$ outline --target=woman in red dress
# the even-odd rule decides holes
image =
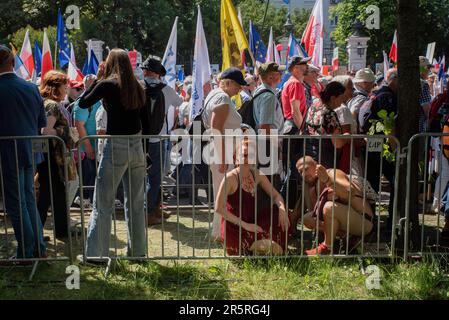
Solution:
[[[290,220],[286,210],[283,198],[275,189],[265,175],[258,171],[254,165],[249,164],[249,155],[255,155],[255,145],[245,138],[238,149],[235,169],[228,173],[220,186],[215,207],[215,211],[222,216],[222,224],[221,231],[222,239],[225,244],[228,255],[244,255],[255,253],[262,255],[280,255],[287,251],[287,243],[292,231]]]

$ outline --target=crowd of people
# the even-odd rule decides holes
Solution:
[[[322,76],[319,68],[310,64],[310,58],[291,57],[285,66],[270,62],[260,65],[254,74],[245,75],[238,68],[230,68],[215,76],[203,86],[205,100],[197,118],[205,128],[223,134],[228,130],[241,130],[243,136],[253,128],[260,136],[284,135],[273,148],[279,156],[264,164],[252,163],[247,159],[256,154],[258,146],[247,137],[233,145],[226,144],[224,139],[213,139],[211,146],[221,161],[209,164],[185,161],[172,166],[173,143],[157,137],[169,134],[179,128],[189,128],[195,120],[190,118],[190,101],[192,97],[192,78],[188,77],[173,89],[162,81],[167,72],[158,57],[150,56],[142,65],[144,79],[137,79],[126,51],[114,48],[100,66],[98,74],[86,76],[83,82],[70,81],[64,72],[50,70],[42,79],[39,87],[14,75],[14,55],[6,46],[0,46],[0,136],[56,136],[61,139],[49,141],[49,152],[33,155],[30,141],[0,141],[2,178],[4,182],[5,208],[11,220],[18,244],[16,259],[46,257],[46,240],[42,235],[50,206],[53,213],[56,239],[64,241],[72,235],[68,215],[72,202],[81,206],[92,206],[86,241],[86,255],[92,260],[109,256],[111,225],[114,207],[124,204],[128,233],[128,256],[141,257],[147,255],[145,227],[157,225],[170,216],[161,209],[165,195],[161,190],[164,178],[172,176],[180,186],[187,186],[182,192],[195,204],[197,188],[188,187],[194,184],[207,184],[209,173],[212,178],[214,215],[210,232],[213,239],[224,244],[229,255],[258,253],[281,254],[288,252],[288,242],[295,234],[299,222],[322,237],[322,241],[304,253],[308,255],[329,254],[337,237],[345,239],[352,249],[377,228],[375,204],[382,187],[382,178],[390,184],[390,201],[387,228],[391,231],[394,193],[395,161],[380,161],[383,153],[367,151],[367,139],[351,137],[355,134],[384,134],[371,128],[378,121],[382,121],[379,112],[383,110],[397,118],[398,71],[394,68],[387,71],[385,78],[368,68],[336,77]],[[437,96],[431,72],[433,67],[426,58],[420,57],[421,75],[420,132],[430,131],[436,113],[442,125],[447,119],[441,111],[449,106],[447,91]],[[449,180],[449,167],[444,158],[436,185],[445,187]],[[444,193],[441,189],[435,190],[435,209],[439,211]],[[81,177],[84,187],[82,196],[69,182],[77,182]],[[444,140],[436,139],[434,144],[440,152],[444,152]],[[98,140],[87,138],[96,135],[107,135],[112,137]],[[226,152],[233,152],[233,164],[226,161]],[[241,112],[250,107],[251,122]],[[442,234],[449,234],[449,216]],[[288,70],[290,77],[284,84],[280,82]],[[235,97],[240,95],[242,106],[236,106]],[[76,150],[73,157],[67,157],[66,151]],[[150,136],[143,144],[141,135]],[[83,170],[77,172],[78,163]]]

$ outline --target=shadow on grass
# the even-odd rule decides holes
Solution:
[[[113,265],[111,272],[107,278],[104,277],[104,268],[93,268],[85,266],[80,266],[80,290],[68,290],[65,283],[68,276],[65,272],[68,263],[41,264],[33,281],[27,281],[32,268],[0,268],[0,300],[15,299],[62,299],[100,299],[124,300],[147,299],[170,300],[175,299],[179,300],[230,299],[230,294],[227,284],[221,271],[211,272],[194,265],[176,264],[176,263],[166,266],[154,262],[134,263],[119,261]]]

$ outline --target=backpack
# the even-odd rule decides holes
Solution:
[[[429,114],[429,120],[430,124],[428,132],[441,132],[443,128],[444,120],[445,116],[449,113],[449,94],[446,93],[438,95],[432,102]]]
[[[274,94],[271,90],[267,89],[264,89],[253,97],[253,98],[248,101],[244,103],[238,111],[242,118],[242,123],[243,123],[250,126],[253,130],[256,130],[256,126],[257,126],[254,116],[254,100],[261,95],[268,92]]]
[[[146,86],[145,87],[147,110],[145,114],[146,119],[145,119],[148,126],[147,132],[142,132],[146,135],[159,135],[161,131],[166,120],[165,107],[165,98],[162,90],[166,85],[162,83],[152,86],[145,82]]]
[[[363,103],[360,109],[359,116],[358,120],[359,120],[360,131],[363,135],[364,134],[368,133],[371,126],[370,120],[378,118],[377,113],[381,110],[374,110],[373,105],[374,101],[383,96],[391,94],[388,92],[383,92],[377,95],[372,95],[367,101]]]

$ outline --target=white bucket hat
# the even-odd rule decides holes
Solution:
[[[356,74],[354,79],[353,80],[354,83],[370,82],[374,83],[376,79],[376,77],[371,69],[367,68],[366,68],[359,70]]]

